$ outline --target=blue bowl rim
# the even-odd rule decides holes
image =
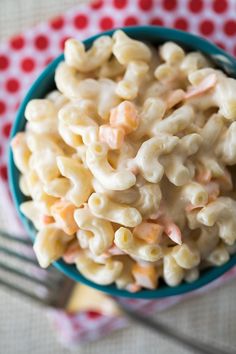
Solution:
[[[131,293],[123,289],[119,289],[114,285],[103,286],[95,283],[82,276],[75,267],[67,264],[63,260],[59,260],[53,263],[56,268],[72,279],[114,296],[142,299],[155,299],[184,294],[203,287],[221,276],[227,271],[236,265],[236,254],[230,257],[230,261],[219,267],[212,267],[208,270],[200,275],[199,279],[192,283],[188,283],[184,282],[175,287],[163,286],[154,290],[142,290],[136,293]],[[178,42],[182,41],[202,52],[208,55],[214,55],[223,57],[232,64],[236,76],[236,60],[226,52],[212,43],[201,37],[179,30],[157,26],[131,26],[129,27],[122,27],[97,34],[83,41],[86,47],[91,45],[94,40],[102,35],[107,35],[111,36],[116,29],[121,29],[129,35],[134,38],[137,31],[146,33],[150,31],[155,31],[158,39],[158,34],[162,39],[162,41],[170,40]],[[34,82],[23,100],[16,116],[11,132],[10,139],[12,139],[18,131],[18,127],[24,117],[25,108],[29,100],[33,98],[39,86],[47,77],[50,73],[54,72],[58,64],[65,58],[62,53],[50,63],[42,72]],[[9,148],[8,168],[9,184],[12,197],[19,217],[33,242],[35,235],[35,230],[29,226],[29,220],[20,212],[19,205],[19,195],[17,191],[15,182],[17,171],[13,158],[11,148]],[[192,44],[194,41],[194,47]]]

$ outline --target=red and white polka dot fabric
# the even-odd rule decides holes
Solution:
[[[114,27],[151,24],[172,27],[202,35],[211,40],[232,54],[236,56],[236,1],[232,0],[97,0],[90,4],[76,7],[46,23],[42,23],[32,29],[27,30],[5,42],[0,44],[0,183],[1,199],[4,193],[8,199],[7,186],[7,154],[10,129],[20,103],[32,83],[46,65],[63,51],[64,43],[68,37],[77,37],[81,40],[98,32],[108,30]],[[57,324],[57,329],[61,331],[60,336],[67,344],[79,340],[87,340],[96,338],[112,330],[123,326],[125,321],[120,319],[113,319],[89,312],[81,315],[69,316],[64,313],[54,312],[54,319]],[[183,298],[179,298],[157,301],[131,301],[138,307],[145,307],[160,309],[178,301]],[[235,270],[217,281],[217,285],[236,272]],[[12,217],[14,217],[14,213],[11,209]]]

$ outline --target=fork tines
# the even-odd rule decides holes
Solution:
[[[0,264],[0,284],[11,290],[15,291],[19,293],[43,304],[50,305],[59,306],[63,305],[59,298],[60,298],[59,293],[60,289],[65,288],[65,277],[52,267],[46,270],[40,268],[32,250],[32,242],[24,236],[13,235],[5,231],[0,230],[0,253],[1,257]]]

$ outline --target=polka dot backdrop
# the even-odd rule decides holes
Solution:
[[[49,62],[63,51],[65,40],[70,37],[75,37],[81,40],[98,32],[110,29],[114,27],[151,24],[176,28],[202,35],[211,40],[232,54],[236,56],[236,1],[231,0],[105,0],[97,0],[88,5],[79,6],[68,11],[63,16],[59,16],[46,23],[42,23],[33,28],[15,36],[7,41],[0,44],[0,182],[7,191],[7,155],[10,129],[20,103],[32,83],[42,70]],[[60,335],[61,339],[68,343],[96,338],[105,333],[125,325],[125,320],[110,318],[89,312],[79,315],[69,316],[64,313],[52,312],[52,316]],[[154,309],[159,310],[167,307],[183,299],[179,297],[160,301],[129,301],[129,304],[149,311]],[[223,278],[228,279],[232,271]],[[215,285],[223,281],[219,280]]]

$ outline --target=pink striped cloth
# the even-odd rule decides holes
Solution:
[[[79,6],[71,9],[62,15],[48,22],[42,23],[0,44],[0,195],[5,207],[4,216],[10,223],[12,231],[19,232],[21,228],[9,196],[7,181],[7,153],[10,129],[17,110],[22,99],[32,83],[46,65],[54,58],[62,52],[65,40],[69,37],[75,37],[82,40],[98,32],[116,27],[143,24],[161,25],[177,28],[204,36],[236,56],[236,41],[232,41],[236,35],[236,2],[232,0],[138,0],[99,0],[87,5]],[[49,310],[49,316],[54,325],[61,342],[68,346],[74,345],[81,342],[97,339],[102,336],[106,335],[112,331],[127,325],[126,319],[119,317],[110,317],[91,311],[71,315],[64,312]],[[160,311],[192,296],[196,296],[224,283],[236,276],[236,267],[215,282],[191,294],[159,300],[124,300],[132,307],[142,310],[147,314],[154,311]]]

